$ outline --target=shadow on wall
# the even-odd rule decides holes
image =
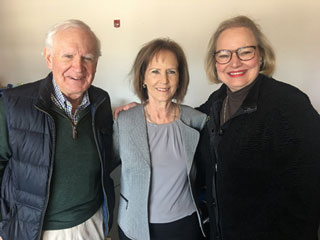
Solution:
[[[1,75],[0,77],[0,88],[4,88],[4,83],[3,85],[4,79]]]

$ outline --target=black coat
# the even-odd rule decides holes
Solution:
[[[200,110],[210,116],[202,136],[199,148],[202,161],[200,167],[206,171],[207,200],[210,220],[210,239],[219,240],[316,240],[320,216],[320,116],[312,106],[307,96],[296,88],[265,76],[259,75],[239,110],[224,124],[220,128],[220,116],[221,106],[226,94],[226,86],[222,85],[220,89],[214,92],[204,104],[199,107]]]

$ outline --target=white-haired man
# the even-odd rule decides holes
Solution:
[[[0,236],[5,240],[96,239],[104,239],[111,227],[114,205],[114,193],[113,182],[109,175],[112,170],[111,158],[112,132],[112,113],[108,93],[91,85],[95,75],[98,59],[100,55],[100,43],[97,37],[86,24],[78,20],[68,20],[56,25],[48,32],[44,52],[45,60],[51,72],[45,79],[5,91],[0,102],[0,155],[1,207]]]

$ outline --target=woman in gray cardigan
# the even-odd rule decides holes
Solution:
[[[155,39],[144,46],[137,55],[132,70],[134,81],[134,89],[143,104],[120,113],[114,124],[114,149],[117,161],[121,162],[121,184],[119,210],[118,216],[119,234],[121,240],[133,239],[138,240],[171,240],[193,240],[202,239],[202,228],[193,188],[195,177],[194,156],[199,139],[199,132],[205,124],[206,115],[184,105],[180,105],[186,93],[189,81],[189,74],[186,60],[183,50],[177,43],[167,39]]]

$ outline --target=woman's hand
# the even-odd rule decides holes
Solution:
[[[116,119],[121,111],[126,111],[133,107],[134,107],[139,104],[135,102],[131,102],[131,103],[121,106],[117,107],[114,112],[114,119]]]

